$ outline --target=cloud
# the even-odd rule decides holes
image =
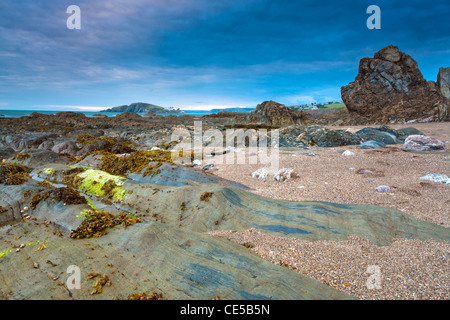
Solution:
[[[34,104],[33,109],[40,110],[44,110],[53,111],[57,110],[78,111],[85,111],[89,112],[90,111],[94,112],[99,111],[106,109],[106,107],[102,106],[79,106],[59,105],[35,105]]]
[[[66,8],[74,2],[67,0],[58,1],[36,0],[10,1],[0,0],[0,91],[3,99],[25,105],[43,104],[91,106],[95,105],[129,103],[144,99],[151,103],[194,106],[198,101],[202,105],[249,105],[270,99],[296,103],[340,97],[339,87],[353,80],[357,73],[359,59],[372,55],[381,48],[392,43],[418,60],[422,73],[434,78],[439,67],[447,62],[450,43],[448,12],[450,8],[448,1],[438,0],[425,4],[419,0],[377,1],[382,10],[382,30],[371,31],[366,28],[366,7],[372,3],[368,0],[357,1],[311,0],[300,1],[278,0],[215,1],[201,0],[122,0],[97,1],[78,0],[76,4],[81,8],[81,30],[67,30],[66,25]]]

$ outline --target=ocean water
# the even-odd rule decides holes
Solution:
[[[14,117],[14,118],[18,117],[29,116],[31,113],[36,112],[43,114],[55,114],[59,112],[65,112],[62,110],[55,111],[41,110],[0,110],[0,118],[7,117]],[[105,115],[109,117],[113,117],[121,113],[113,112],[90,112],[74,111],[72,112],[83,113],[88,117],[92,117],[96,114],[100,114]],[[192,110],[185,110],[185,114],[198,116],[202,116],[208,114],[216,113],[218,112],[207,110],[202,111]],[[147,113],[138,113],[139,115],[143,116]],[[166,114],[161,114],[165,116],[170,115],[170,113]],[[179,115],[181,114],[176,114]]]

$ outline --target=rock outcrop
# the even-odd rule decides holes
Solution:
[[[282,104],[272,101],[266,101],[256,106],[257,107],[251,113],[248,117],[248,121],[251,123],[265,124],[271,126],[279,126],[300,125],[304,125],[311,121],[312,117],[311,115],[305,112],[298,110],[291,109]]]
[[[446,68],[441,67],[438,74],[436,83],[438,88],[443,96],[448,99],[450,99],[450,67]]]
[[[401,122],[413,120],[426,122],[431,121],[444,121],[449,120],[449,111],[450,101],[444,96],[448,90],[448,68],[440,70],[437,84],[432,81],[426,81],[419,69],[416,61],[409,55],[399,51],[397,46],[390,45],[375,53],[374,58],[364,58],[360,60],[358,75],[356,76],[355,81],[341,88],[341,96],[350,113],[359,116],[365,117],[368,123],[378,123]]]

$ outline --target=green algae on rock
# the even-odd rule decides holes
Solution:
[[[79,190],[86,192],[86,193],[100,197],[107,197],[112,199],[116,201],[122,200],[125,194],[126,194],[126,190],[121,187],[125,183],[125,178],[113,175],[108,173],[104,171],[92,169],[88,169],[78,174],[74,180],[77,180]]]

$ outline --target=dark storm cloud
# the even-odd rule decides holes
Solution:
[[[438,67],[447,63],[450,50],[449,21],[450,5],[448,1],[323,1],[254,0],[240,1],[175,0],[47,1],[0,1],[0,103],[47,104],[69,104],[72,98],[76,104],[93,105],[128,103],[141,99],[170,104],[188,105],[200,100],[210,104],[216,98],[218,104],[249,104],[268,99],[280,99],[287,104],[309,100],[339,98],[339,87],[353,80],[356,75],[359,60],[390,44],[394,44],[417,60],[425,77],[434,80]],[[382,30],[368,30],[366,26],[366,9],[371,3],[380,6],[382,13]],[[66,8],[71,4],[79,5],[82,13],[82,30],[68,30],[66,26]]]

